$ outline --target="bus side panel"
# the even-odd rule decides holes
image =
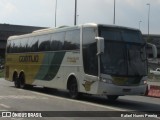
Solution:
[[[32,84],[34,80],[34,78],[37,73],[38,70],[39,72],[40,66],[42,63],[43,57],[44,59],[44,54],[42,53],[30,53],[28,54],[7,54],[6,57],[6,66],[5,79],[8,80],[12,81],[13,73],[16,72],[19,74],[20,72],[24,72],[25,76],[26,84]]]
[[[46,54],[42,64],[35,78],[36,79],[33,84],[40,85],[47,87],[53,88],[66,89],[67,82],[69,75],[73,74],[77,79],[77,81],[79,81],[80,69],[80,56],[79,51],[70,51],[66,52],[51,52]],[[46,67],[44,66],[47,61],[46,59],[45,61],[46,56],[48,56],[48,64],[45,65],[49,67]]]

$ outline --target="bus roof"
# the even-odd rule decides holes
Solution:
[[[128,27],[115,25],[110,25],[102,24],[98,24],[99,27],[106,27],[119,28],[127,29],[132,30],[141,31],[139,29],[135,28]]]
[[[34,31],[32,33],[20,35],[11,36],[7,39],[10,40],[20,38],[29,37],[32,36],[30,37],[35,36],[36,36],[44,34],[50,34],[48,33],[58,32],[65,31],[67,29],[68,30],[72,30],[80,27],[78,26],[69,27],[67,26],[60,26],[62,27],[54,28],[42,29]]]
[[[128,27],[115,25],[103,24],[89,23],[84,24],[79,26],[90,27],[107,27],[118,28],[122,28],[126,29],[135,30],[139,31],[139,29]]]
[[[10,36],[8,39],[9,40],[20,38],[26,37],[39,35],[43,34],[47,34],[55,32],[59,32],[64,31],[67,29],[68,30],[77,29],[75,28],[80,28],[81,26],[84,27],[108,27],[117,28],[121,28],[133,30],[138,30],[139,32],[139,29],[132,28],[121,26],[113,25],[103,24],[89,23],[85,23],[87,24],[83,24],[76,26],[68,27],[70,26],[63,26],[56,28],[41,29],[39,30],[33,31],[32,33],[21,35]]]

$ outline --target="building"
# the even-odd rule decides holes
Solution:
[[[14,35],[18,35],[30,33],[33,31],[41,29],[44,29],[44,27],[27,26],[16,25],[4,24],[0,24],[0,63],[3,58],[4,60],[5,54],[5,50],[6,44],[8,37]]]

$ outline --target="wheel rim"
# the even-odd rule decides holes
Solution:
[[[25,82],[23,74],[20,78],[20,87],[23,88],[25,87]]]
[[[77,85],[76,83],[72,83],[70,87],[70,94],[71,98],[76,98],[78,94]]]
[[[16,77],[14,77],[14,83],[16,88],[19,88],[20,86],[20,82],[18,78]]]
[[[18,86],[18,81],[16,80],[14,80],[15,87],[17,88]]]

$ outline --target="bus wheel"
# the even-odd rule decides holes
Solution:
[[[21,74],[19,78],[20,84],[20,88],[24,89],[26,85],[25,84],[25,78],[24,74]]]
[[[77,99],[79,94],[78,92],[78,88],[77,83],[75,78],[71,78],[73,79],[69,82],[68,90],[69,88],[69,94],[72,99]]]
[[[20,88],[20,81],[17,75],[14,75],[13,78],[14,84],[16,88]]]
[[[120,96],[116,95],[107,95],[107,99],[110,101],[113,101],[118,100],[116,99]]]

